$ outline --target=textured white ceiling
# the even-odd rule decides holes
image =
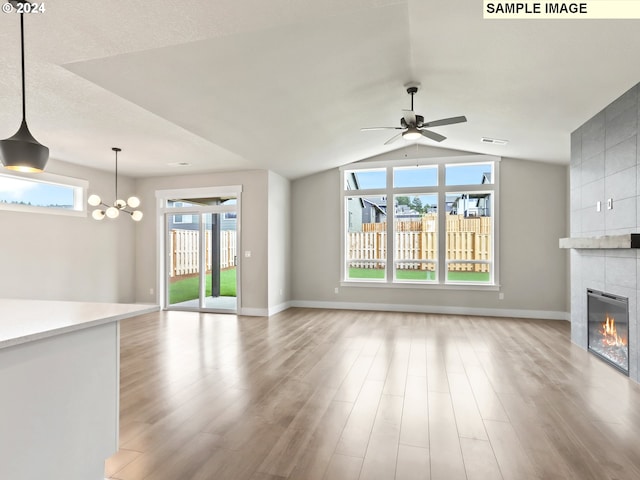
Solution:
[[[562,163],[569,161],[569,133],[640,80],[640,21],[482,20],[482,1],[282,0],[158,2],[86,0],[72,3],[48,2],[45,14],[25,16],[27,68],[27,116],[33,135],[51,149],[52,158],[104,169],[112,168],[112,146],[121,146],[120,171],[137,177],[262,168],[294,178],[405,146],[404,139],[384,147],[392,131],[360,132],[361,126],[397,125],[402,113],[411,104],[403,85],[410,80],[423,83],[415,99],[415,111],[429,120],[466,114],[468,123],[433,129],[449,137],[438,146],[483,153]],[[13,135],[20,121],[19,20],[15,14],[0,15],[0,139]],[[505,147],[480,144],[483,135],[510,141]],[[190,162],[189,168],[169,165],[177,162]]]

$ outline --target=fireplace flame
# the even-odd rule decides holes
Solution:
[[[627,340],[621,337],[617,334],[617,330],[615,324],[615,319],[607,314],[606,319],[604,323],[602,323],[602,329],[600,332],[602,336],[602,341],[604,345],[609,346],[627,346]]]

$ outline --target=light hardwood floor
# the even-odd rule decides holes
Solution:
[[[416,314],[292,309],[267,319],[181,312],[160,312],[121,322],[121,451],[106,462],[106,477],[121,480],[173,480],[196,479],[247,480],[417,480],[640,479],[640,386],[601,361],[570,343],[567,322]]]

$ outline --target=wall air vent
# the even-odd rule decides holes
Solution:
[[[486,137],[482,137],[481,140],[482,143],[498,145],[505,145],[509,142],[507,140],[495,139]]]

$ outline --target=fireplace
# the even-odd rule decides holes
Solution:
[[[588,349],[593,353],[629,376],[629,318],[628,299],[623,297],[590,289],[587,289],[588,343]]]

